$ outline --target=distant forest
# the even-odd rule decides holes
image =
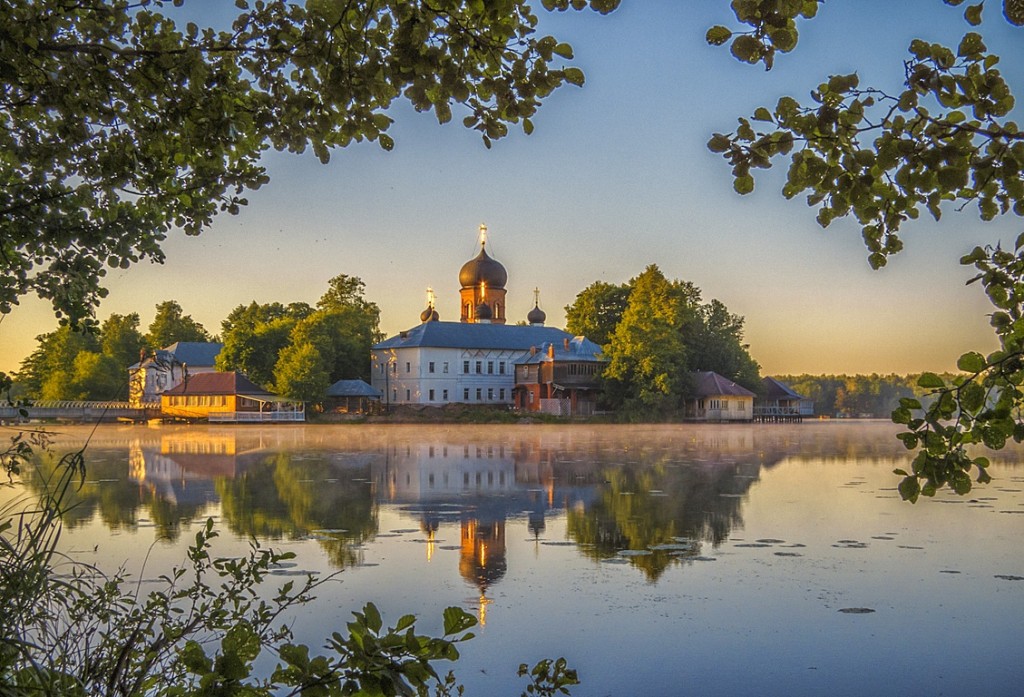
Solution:
[[[916,385],[920,374],[904,375],[891,374],[887,375],[814,375],[803,374],[799,375],[773,375],[803,397],[814,400],[814,409],[816,415],[839,417],[889,417],[898,404],[899,399],[905,397],[922,397],[924,391]]]

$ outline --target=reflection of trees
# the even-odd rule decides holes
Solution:
[[[604,482],[595,501],[585,508],[579,507],[567,510],[567,531],[580,546],[583,553],[596,559],[612,558],[621,550],[647,550],[652,554],[630,557],[630,561],[651,580],[656,580],[668,566],[698,552],[702,541],[716,546],[728,538],[733,527],[742,525],[741,500],[755,478],[759,467],[718,463],[707,465],[671,463],[663,456],[656,461],[645,464],[603,467]],[[692,541],[690,549],[650,549],[657,546]]]
[[[70,487],[64,497],[65,512],[61,520],[69,529],[83,525],[97,516],[108,529],[115,530],[132,530],[138,527],[140,519],[148,517],[157,528],[158,537],[174,540],[179,537],[183,521],[187,523],[195,518],[201,506],[194,504],[168,501],[151,487],[143,486],[130,478],[128,462],[123,451],[106,451],[97,449],[89,452],[87,459],[87,469],[84,484]],[[38,453],[34,460],[35,467],[23,474],[22,480],[30,492],[38,497],[48,490],[50,482],[55,482],[56,466],[64,452]]]
[[[223,518],[233,533],[260,538],[302,537],[313,532],[335,566],[342,567],[358,563],[358,556],[352,546],[370,538],[378,532],[377,507],[373,493],[368,483],[369,466],[347,466],[342,468],[331,463],[325,455],[305,456],[300,460],[285,451],[254,464],[233,479],[217,479],[217,490],[221,500]]]

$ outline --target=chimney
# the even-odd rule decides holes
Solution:
[[[535,356],[537,352],[537,346],[531,346],[530,351],[531,356]]]
[[[549,342],[548,347],[548,357],[553,359],[554,357],[554,344]]]
[[[571,350],[570,349],[570,342],[569,338],[564,338],[564,349],[567,351]]]

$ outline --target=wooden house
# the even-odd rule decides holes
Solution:
[[[161,413],[162,417],[192,420],[207,420],[211,422],[292,422],[305,420],[304,404],[279,397],[254,384],[244,376],[236,372],[215,372],[192,375],[176,386],[160,394]]]
[[[753,405],[755,393],[712,371],[691,373],[692,388],[684,403],[684,418],[702,421],[724,422],[729,421],[752,421],[754,417]]]
[[[762,381],[762,395],[755,399],[754,411],[756,419],[762,421],[799,421],[806,417],[814,416],[814,405],[813,401],[802,396],[795,392],[788,386],[774,378],[766,376]]]
[[[597,395],[600,387],[599,377],[606,364],[598,345],[582,336],[571,339],[567,337],[561,342],[551,342],[532,348],[529,356],[515,363],[515,385],[513,391],[515,408],[521,411],[541,412],[564,416],[589,416],[595,412]]]

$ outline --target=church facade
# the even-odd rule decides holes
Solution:
[[[441,320],[431,301],[420,317],[420,324],[373,346],[371,352],[371,385],[382,393],[385,405],[418,405],[441,406],[452,403],[513,406],[517,365],[527,361],[544,345],[564,345],[576,338],[560,329],[544,326],[546,317],[537,302],[526,318],[528,325],[506,325],[505,302],[508,276],[505,267],[486,253],[486,239],[482,235],[479,255],[462,265],[460,272],[460,317],[458,322]],[[586,342],[599,354],[599,346]]]

